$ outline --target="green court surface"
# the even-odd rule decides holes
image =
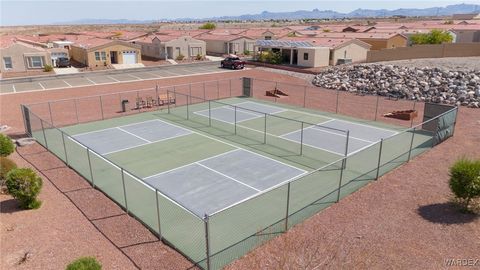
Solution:
[[[218,269],[257,246],[386,173],[433,146],[433,134],[419,128],[405,131],[401,127],[362,121],[352,118],[248,98],[232,98],[208,102],[186,97],[182,105],[121,117],[63,127],[61,131],[46,124],[31,116],[34,137],[83,176],[129,211],[192,260],[207,269],[207,253],[211,269]],[[245,195],[234,202],[225,202],[226,207],[209,213],[206,219],[194,211],[190,205],[202,202],[202,198],[193,200],[178,194],[174,196],[160,190],[146,179],[178,172],[169,188],[187,182],[186,186],[201,175],[187,174],[204,167],[228,178],[237,171],[233,169],[224,174],[202,162],[218,160],[218,168],[223,168],[222,158],[238,152],[245,156],[243,172],[257,170],[256,164],[249,164],[248,156],[257,157],[266,165],[258,167],[259,171],[265,166],[296,173],[290,177],[259,190],[253,196]],[[163,128],[155,129],[155,125],[169,129],[173,135],[156,140],[146,138],[161,133]],[[334,124],[339,127],[348,126],[359,131],[347,133],[343,130],[325,127]],[[259,175],[252,183],[233,179],[243,185],[259,184],[266,175]],[[275,111],[271,113],[251,110],[241,106],[248,106]],[[97,140],[104,140],[111,148],[105,149]],[[204,200],[210,200],[217,195],[212,191]],[[209,190],[222,183],[218,182],[208,186]],[[177,104],[182,104],[182,95],[177,97]],[[203,190],[201,184],[191,189]],[[181,204],[182,200],[187,201],[187,206]],[[292,134],[300,136],[298,141]],[[95,147],[104,153],[100,155]],[[183,168],[192,168],[183,172]]]

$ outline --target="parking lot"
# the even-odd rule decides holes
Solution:
[[[80,74],[75,74],[63,77],[57,76],[42,78],[32,78],[31,81],[11,80],[7,80],[0,82],[0,94],[9,94],[29,92],[70,88],[97,85],[152,80],[193,75],[207,74],[223,72],[233,72],[226,69],[221,69],[218,62],[210,62],[208,63],[185,65],[178,65],[144,68],[136,70],[127,70],[112,72],[96,72]]]

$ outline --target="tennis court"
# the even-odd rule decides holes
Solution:
[[[358,189],[434,146],[436,142],[452,134],[457,109],[438,107],[423,124],[407,129],[386,123],[364,121],[351,117],[257,99],[245,94],[239,96],[238,82],[230,82],[230,91],[220,91],[219,83],[214,91],[187,85],[147,91],[145,95],[158,93],[169,96],[176,102],[124,112],[118,110],[118,104],[106,102],[107,98],[99,96],[99,103],[91,103],[92,97],[82,100],[67,100],[35,105],[38,114],[46,117],[41,118],[27,107],[23,107],[26,128],[33,137],[86,179],[137,218],[156,234],[202,268],[219,269],[263,242],[285,231]],[[88,121],[76,107],[87,102],[92,105],[99,104],[97,110],[89,110]],[[52,124],[53,120],[64,125],[60,129]],[[138,92],[131,99],[139,99],[142,94]],[[204,96],[191,96],[192,91]],[[74,106],[59,106],[60,103]]]

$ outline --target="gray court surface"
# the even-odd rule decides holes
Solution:
[[[347,154],[351,154],[359,150],[375,143],[383,138],[387,138],[395,134],[397,132],[389,130],[361,124],[341,120],[333,119],[321,124],[304,128],[302,140],[302,131],[299,130],[282,135],[282,138],[300,143],[301,141],[305,145],[323,150],[340,155],[344,155],[347,137],[345,132],[340,130],[349,130],[348,147]]]
[[[72,136],[78,141],[101,155],[105,155],[156,142],[191,134],[191,132],[187,130],[159,120],[152,120],[149,121],[116,127],[102,130],[84,133]]]
[[[287,110],[279,107],[273,106],[272,106],[260,103],[249,101],[245,102],[234,104],[237,106],[246,109],[268,114],[275,114],[285,111]]]
[[[242,149],[237,149],[175,169],[145,178],[144,180],[165,194],[186,207],[199,216],[213,213],[231,205],[244,200],[264,190],[288,181],[305,173],[306,172],[294,167]]]
[[[210,111],[210,117],[215,120],[232,124],[236,122],[238,123],[249,120],[257,118],[264,116],[264,114],[252,112],[247,110],[242,110],[241,108],[237,108],[235,113],[235,108],[230,106],[225,106],[221,107],[213,108]],[[209,110],[203,110],[195,112],[193,113],[209,118]]]

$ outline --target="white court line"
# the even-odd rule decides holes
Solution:
[[[62,81],[70,87],[72,87],[72,85],[71,85],[67,82],[64,80],[60,80]]]
[[[279,137],[286,136],[300,131],[302,129],[298,129],[284,134],[279,135]],[[324,122],[318,123],[315,125],[319,125],[324,124],[335,120],[333,119],[331,119]],[[311,128],[310,127],[310,126],[306,128],[303,129]]]
[[[150,122],[157,121],[157,119],[149,119],[151,120],[146,120],[144,121],[131,123],[119,126],[112,127],[108,128],[86,132],[75,134],[71,136],[73,137],[87,134],[100,132],[106,130],[114,129],[118,127],[125,127],[133,125],[145,123]],[[186,130],[185,128],[184,130]]]
[[[345,134],[340,134],[330,131],[325,130],[318,128],[321,126],[313,125],[303,129],[313,129],[318,131],[323,132],[340,136],[345,137],[347,137],[348,136]],[[348,137],[350,138],[356,139],[357,140],[366,142],[370,143],[374,143],[374,141],[371,141],[367,140],[352,136],[349,135]]]
[[[45,90],[45,87],[39,82],[37,82],[38,85],[44,90]]]
[[[139,136],[132,133],[119,127],[116,128],[124,132],[140,139],[147,142],[148,143],[152,143],[152,142]]]
[[[264,115],[255,114],[242,111],[240,111],[251,115],[255,117],[240,120],[236,122],[239,123],[255,119],[260,118]],[[234,124],[234,122],[230,122],[225,120],[220,119],[215,116],[211,116],[211,118],[217,121],[218,121],[230,124]],[[206,115],[201,114],[201,112],[204,112],[209,110],[207,109],[205,110],[203,110],[194,112],[194,114],[200,115],[200,116],[208,118],[208,116]],[[232,111],[234,111],[234,109],[227,108],[229,107],[227,106],[223,106],[221,107],[217,107],[213,109],[210,110],[212,111],[218,109],[224,108],[229,109]]]
[[[214,172],[227,178],[232,180],[249,188],[256,190],[257,192],[261,192],[261,190],[255,188],[247,184],[242,182],[243,181],[236,180],[236,179],[224,174],[213,169],[209,167],[204,165],[197,162],[194,164],[196,164],[204,168]]]
[[[266,113],[269,114],[275,114],[283,112],[290,110],[288,109],[276,106],[267,105],[262,103],[250,101],[243,101],[245,102],[236,103],[234,104],[238,105],[247,103],[256,104],[261,106],[268,107],[278,110],[280,110],[281,111],[270,113]],[[249,109],[248,107],[243,109]],[[254,109],[250,109],[251,110],[252,110],[256,111]]]
[[[197,163],[197,162],[201,162],[215,158],[231,153],[237,151],[241,150],[241,148],[236,147],[236,149],[231,150],[203,159],[193,162],[165,171],[152,175],[151,175],[142,179],[147,179],[155,177],[180,169],[184,168]]]
[[[89,81],[95,85],[97,85],[97,83],[96,83],[89,78],[88,77],[84,77],[85,79]]]
[[[14,84],[12,84],[13,92],[16,93],[16,89]]]
[[[114,78],[110,76],[104,76],[111,79],[115,81],[116,82],[121,82],[121,81]]]

